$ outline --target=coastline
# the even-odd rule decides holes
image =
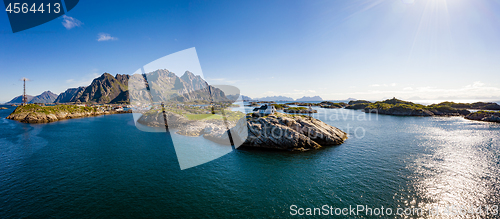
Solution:
[[[132,113],[132,110],[100,110],[95,107],[68,105],[41,106],[34,104],[28,104],[23,106],[19,106],[8,116],[5,118],[8,119],[13,120],[25,123],[47,123],[76,118],[89,117],[114,114]]]

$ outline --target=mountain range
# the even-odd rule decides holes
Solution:
[[[228,99],[223,91],[218,87],[208,86],[207,82],[199,76],[187,71],[180,77],[174,73],[164,69],[160,69],[143,75],[133,75],[117,74],[115,77],[108,73],[104,73],[99,77],[94,79],[89,86],[85,86],[76,88],[70,88],[61,94],[57,95],[49,91],[44,92],[36,97],[27,95],[29,103],[95,103],[99,104],[108,103],[130,103],[129,97],[131,92],[134,100],[145,100],[150,101],[152,96],[154,101],[187,101],[202,100],[209,101],[213,99],[217,101],[228,101]],[[22,103],[22,96],[17,96],[6,104]],[[239,93],[231,94],[232,95],[239,95]],[[226,93],[231,92],[226,89]]]
[[[54,102],[57,103],[66,103],[70,102],[81,103],[100,103],[98,104],[107,103],[124,103],[128,102],[128,81],[131,76],[123,74],[117,74],[115,77],[108,73],[104,73],[99,77],[94,79],[88,87],[70,88],[66,90],[66,91],[60,94]]]
[[[27,99],[28,103],[52,103],[55,101],[58,96],[50,91],[46,91],[41,94],[36,96],[27,95]],[[23,103],[23,99],[22,95],[21,95],[14,98],[10,101],[5,104],[18,104]]]
[[[305,96],[296,100],[297,101],[323,101],[323,100],[320,96],[308,97],[310,96]]]

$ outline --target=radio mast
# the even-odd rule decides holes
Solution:
[[[22,96],[23,105],[26,105],[28,101],[27,99],[26,92],[26,86],[25,88],[26,81],[29,81],[29,79],[24,77],[21,79],[23,82],[23,98]]]

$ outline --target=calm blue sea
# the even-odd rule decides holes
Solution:
[[[68,120],[46,124],[25,124],[4,119],[14,108],[9,106],[9,110],[0,110],[0,218],[233,218],[294,217],[290,206],[294,205],[298,208],[320,208],[325,205],[341,208],[362,205],[372,208],[391,208],[395,215],[397,208],[423,208],[470,205],[476,208],[493,208],[500,203],[500,124],[471,121],[458,117],[433,118],[415,117],[402,117],[368,114],[359,111],[342,109],[319,109],[315,117],[348,132],[350,138],[342,145],[304,153],[239,149],[211,162],[181,171],[173,147],[165,133],[141,132],[134,126],[131,113]],[[421,218],[499,218],[490,211],[490,215],[467,214],[448,217],[425,215]],[[367,218],[363,213],[336,218]],[[204,138],[191,138],[198,144],[208,144]],[[371,216],[375,218],[402,218],[393,216]]]

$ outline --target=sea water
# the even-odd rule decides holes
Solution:
[[[174,148],[165,132],[142,132],[136,128],[131,114],[119,114],[66,120],[47,124],[26,124],[5,119],[15,107],[0,111],[0,218],[204,218],[208,217],[229,218],[295,217],[311,208],[317,216],[326,205],[335,216],[335,209],[370,208],[372,215],[364,211],[337,216],[343,218],[402,218],[395,211],[420,208],[430,212],[413,218],[496,218],[492,209],[500,204],[500,124],[466,120],[460,117],[403,117],[369,114],[356,110],[315,108],[319,112],[313,116],[348,133],[350,137],[344,144],[306,152],[295,152],[239,149],[213,161],[185,170],[180,170]],[[468,205],[492,210],[488,215],[471,213],[447,216],[442,208]],[[213,148],[212,143],[200,137],[186,138],[188,142]],[[381,206],[386,212],[390,207],[392,216],[380,215]],[[437,206],[442,214],[436,215],[429,214]]]

